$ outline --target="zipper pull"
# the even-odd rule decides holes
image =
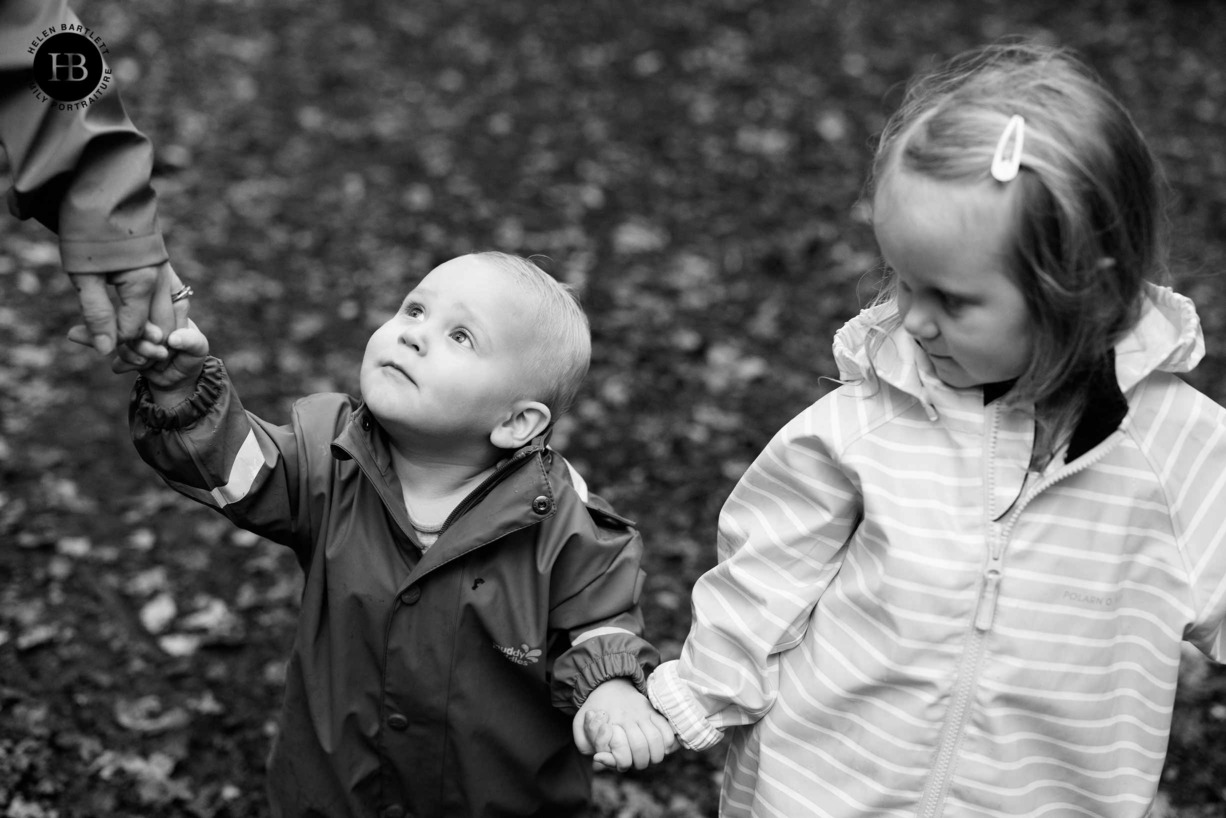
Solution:
[[[989,569],[985,574],[985,581],[980,594],[974,625],[979,631],[986,631],[990,629],[993,621],[998,595],[1001,572],[996,569]]]

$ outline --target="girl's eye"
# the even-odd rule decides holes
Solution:
[[[450,335],[451,339],[464,346],[471,347],[472,345],[472,339],[469,333],[465,330],[459,329],[461,330],[454,330]]]
[[[943,294],[942,299],[946,310],[951,313],[958,313],[968,305],[968,301],[961,297],[949,294]]]

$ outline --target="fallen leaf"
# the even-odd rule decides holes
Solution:
[[[53,641],[58,637],[60,630],[56,625],[48,624],[41,624],[32,627],[21,634],[16,641],[16,646],[19,651],[27,651],[44,645]]]
[[[163,592],[154,597],[142,607],[139,615],[143,625],[148,632],[154,634],[162,633],[172,622],[177,613],[177,606],[174,599],[169,593]]]
[[[190,715],[183,709],[175,706],[163,712],[161,702],[158,696],[149,695],[134,700],[120,699],[115,703],[114,712],[116,720],[121,726],[130,731],[147,734],[156,734],[184,727],[190,723]]]

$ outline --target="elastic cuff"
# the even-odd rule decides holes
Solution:
[[[139,377],[132,388],[136,414],[151,431],[178,430],[188,428],[206,415],[217,403],[222,393],[225,381],[225,369],[220,359],[209,357],[204,361],[201,373],[197,380],[193,394],[173,406],[166,407],[158,405],[153,401],[149,386],[145,378]]]
[[[668,719],[683,746],[691,750],[704,750],[720,742],[723,737],[722,731],[718,729],[695,707],[692,697],[677,671],[678,663],[671,660],[659,666],[652,674],[649,680],[647,695],[653,707]]]
[[[580,707],[595,688],[612,678],[628,678],[643,695],[647,695],[647,679],[635,653],[617,653],[606,655],[584,666],[575,680],[572,700],[576,707]]]

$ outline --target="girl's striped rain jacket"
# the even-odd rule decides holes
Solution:
[[[948,389],[906,332],[893,333],[868,364],[862,341],[885,307],[873,307],[838,332],[834,346],[844,384],[800,414],[775,436],[727,499],[719,521],[719,564],[699,580],[693,592],[694,624],[679,660],[663,665],[650,679],[651,695],[690,748],[710,747],[726,731],[732,738],[723,784],[722,815],[791,818],[1050,816],[1144,817],[1155,794],[1166,751],[1183,640],[1221,661],[1226,593],[1226,412],[1171,373],[1190,370],[1203,354],[1203,340],[1192,302],[1164,288],[1152,287],[1139,325],[1116,348],[1116,373],[1129,409],[1119,428],[1069,464],[1060,453],[1043,473],[1027,473],[1034,427],[1027,412],[984,403],[980,389]]]

